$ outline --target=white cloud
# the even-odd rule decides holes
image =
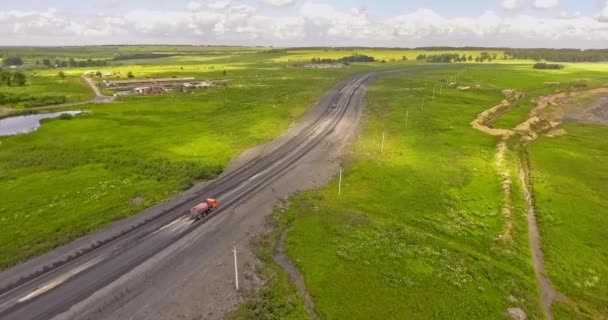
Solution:
[[[361,8],[339,9],[327,3],[306,2],[280,16],[270,15],[252,6],[232,3],[228,0],[215,0],[216,4],[201,2],[201,6],[194,10],[185,9],[172,11],[152,10],[128,10],[119,14],[92,15],[75,15],[71,12],[51,9],[40,11],[0,11],[0,37],[4,45],[70,45],[126,43],[168,43],[266,45],[289,46],[357,46],[387,46],[410,47],[435,45],[458,46],[575,47],[589,48],[603,46],[608,40],[608,23],[608,9],[604,8],[596,17],[566,12],[553,18],[522,14],[503,16],[496,12],[487,11],[478,16],[446,17],[430,9],[423,8],[380,18]]]
[[[604,5],[602,10],[600,12],[596,17],[597,20],[601,22],[608,22],[608,0],[607,0]]]
[[[264,3],[275,6],[284,6],[289,5],[295,3],[295,0],[262,0]]]
[[[199,9],[202,5],[199,2],[195,1],[191,1],[187,4],[186,8],[189,10],[195,10]]]
[[[561,11],[559,17],[563,19],[573,19],[578,18],[582,16],[582,13],[579,11],[570,12],[568,11]]]
[[[518,8],[522,6],[527,1],[523,0],[503,0],[501,4],[502,7],[509,10]]]
[[[229,6],[231,2],[230,0],[216,0],[218,1],[213,1],[207,4],[208,8],[213,9],[223,9]]]
[[[535,0],[533,4],[534,8],[541,9],[547,9],[557,7],[560,5],[559,0]]]

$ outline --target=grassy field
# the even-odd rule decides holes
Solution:
[[[0,194],[8,196],[0,197],[0,267],[4,267],[40,253],[113,221],[130,215],[171,196],[188,187],[195,181],[216,177],[229,160],[244,149],[276,137],[294,121],[329,87],[357,69],[319,70],[277,67],[271,68],[251,66],[245,69],[233,69],[227,75],[225,87],[197,90],[192,93],[173,93],[161,96],[124,98],[113,104],[81,106],[89,112],[69,120],[47,120],[38,131],[30,134],[2,138],[0,149]],[[146,75],[164,76],[169,64],[149,68]],[[80,70],[69,70],[68,74],[76,76]],[[208,76],[222,76],[217,72]],[[177,65],[173,65],[174,69],[181,71]]]
[[[543,235],[545,256],[548,273],[557,289],[565,294],[575,303],[575,307],[561,305],[555,319],[575,319],[594,318],[591,316],[603,315],[605,319],[608,314],[608,259],[605,246],[608,241],[608,190],[607,186],[608,178],[604,165],[608,159],[608,126],[568,124],[562,127],[569,133],[555,138],[541,138],[538,142],[531,145],[529,150],[539,226]]]
[[[431,101],[432,90],[454,75],[454,69],[422,73],[412,76],[383,77],[370,86],[362,132],[344,163],[342,195],[337,196],[337,180],[320,190],[303,193],[291,198],[287,221],[290,230],[286,242],[287,252],[303,274],[309,291],[315,300],[318,313],[325,319],[504,319],[508,308],[521,307],[530,319],[542,318],[538,301],[538,292],[530,260],[523,197],[518,177],[518,149],[507,150],[507,165],[512,179],[513,239],[509,241],[497,239],[505,222],[501,212],[503,197],[495,161],[497,139],[473,130],[468,123],[480,112],[498,103],[502,98],[501,89],[514,88],[528,93],[521,106],[506,113],[493,125],[511,128],[525,119],[534,97],[572,88],[582,80],[590,87],[606,82],[606,76],[596,67],[577,66],[556,72],[537,71],[528,66],[496,65],[469,68],[458,82],[464,85],[480,84],[479,88],[467,91],[449,90]],[[549,178],[542,178],[537,190],[538,177],[550,176],[573,183],[564,193],[564,202],[582,193],[580,183],[596,172],[590,162],[600,164],[607,149],[603,140],[606,128],[572,130],[572,135],[553,140],[543,140],[531,152],[534,191],[537,196],[543,247],[547,252],[547,269],[557,288],[577,301],[577,307],[595,309],[591,314],[605,314],[607,262],[599,248],[605,240],[602,227],[606,222],[597,214],[607,209],[601,183],[607,179],[601,174],[584,183],[585,189],[595,191],[563,208],[555,199],[554,190],[544,191]],[[556,318],[585,318],[570,304],[556,304]],[[577,210],[584,209],[588,223],[565,231],[578,218],[571,214],[578,203]],[[581,162],[577,168],[589,168],[566,177],[558,177],[575,160]],[[590,134],[589,146],[578,153],[567,152]],[[384,153],[380,154],[380,143],[383,132],[386,136]],[[587,245],[583,258],[575,254],[582,244]],[[553,148],[561,139],[571,139],[570,143]],[[540,192],[553,199],[549,207]],[[565,244],[566,240],[579,236],[580,240]],[[424,110],[420,109],[422,96],[426,98]],[[537,173],[537,162],[546,168]],[[576,289],[576,282],[567,282],[576,277],[580,286]],[[554,219],[543,216],[549,211]],[[562,227],[547,231],[555,224]],[[565,258],[565,251],[573,255]]]
[[[415,60],[418,55],[423,54],[429,55],[436,54],[456,54],[470,56],[474,58],[479,57],[482,51],[465,51],[455,50],[435,51],[423,50],[401,49],[364,48],[337,48],[333,49],[321,49],[285,50],[285,54],[274,59],[275,61],[284,62],[290,61],[294,62],[299,61],[309,61],[313,58],[337,59],[355,54],[359,54],[372,56],[379,60],[384,60],[388,62],[402,60],[404,56],[409,60]],[[499,59],[504,55],[504,51],[486,50],[491,54],[496,54]]]
[[[497,139],[472,129],[469,123],[482,111],[501,102],[503,88],[526,92],[526,97],[490,125],[499,128],[512,128],[526,119],[534,98],[558,91],[587,89],[608,83],[607,64],[567,64],[563,70],[533,70],[530,65],[498,60],[501,64],[468,64],[457,85],[470,86],[469,90],[444,89],[447,82],[466,65],[449,65],[434,71],[380,78],[370,86],[362,129],[344,162],[343,195],[337,196],[337,180],[322,189],[292,196],[289,211],[272,217],[275,228],[255,241],[269,285],[230,315],[237,319],[305,319],[304,308],[286,274],[271,262],[272,250],[281,230],[290,227],[285,250],[300,269],[322,319],[504,319],[507,308],[521,307],[530,319],[542,318],[529,251],[523,199],[518,177],[519,149],[507,149],[506,165],[512,180],[512,240],[498,239],[506,223],[501,211],[504,199],[495,157]],[[0,93],[67,96],[67,102],[86,101],[93,93],[79,81],[81,73],[91,70],[110,71],[123,80],[130,71],[138,78],[193,76],[200,79],[226,80],[227,86],[151,97],[130,96],[113,104],[81,106],[89,112],[70,119],[47,120],[35,133],[0,138],[0,195],[0,220],[0,269],[41,253],[172,196],[199,180],[216,177],[231,158],[246,148],[276,137],[305,111],[325,90],[350,74],[363,70],[409,66],[420,62],[399,62],[404,55],[411,61],[420,53],[444,53],[389,49],[356,49],[357,53],[371,55],[388,63],[374,63],[341,69],[306,69],[294,67],[294,62],[319,58],[339,58],[356,53],[349,49],[271,50],[267,48],[102,46],[42,52],[26,48],[13,49],[27,58],[28,85],[23,87],[0,87]],[[606,243],[606,215],[606,177],[600,167],[607,156],[606,127],[566,124],[567,135],[556,138],[543,138],[529,148],[532,180],[548,273],[556,288],[572,301],[555,306],[556,319],[581,319],[608,313],[608,262],[600,244]],[[115,53],[127,54],[148,51],[177,54],[166,58],[115,61],[108,67],[66,68],[64,81],[57,76],[60,69],[31,68],[30,62],[46,57],[111,58]],[[383,132],[386,136],[384,153],[379,152]],[[481,52],[457,52],[475,57]]]

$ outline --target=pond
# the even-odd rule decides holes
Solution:
[[[63,114],[67,114],[74,115],[82,113],[82,111],[61,111],[63,112],[47,113],[37,114],[18,116],[0,119],[0,136],[5,136],[31,132],[35,130],[40,127],[40,120],[54,118],[58,117]]]

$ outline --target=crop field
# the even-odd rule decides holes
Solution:
[[[575,66],[554,72],[533,70],[529,65],[494,65],[468,68],[458,80],[459,85],[471,86],[471,90],[439,89],[456,71],[452,68],[416,74],[380,78],[370,85],[361,133],[343,162],[342,195],[337,195],[338,179],[324,188],[290,197],[290,210],[282,216],[282,230],[288,229],[285,246],[288,254],[301,271],[321,319],[388,319],[504,319],[509,308],[521,308],[530,320],[543,318],[530,253],[522,187],[518,175],[521,147],[511,144],[504,155],[511,182],[511,217],[502,215],[503,194],[495,156],[498,139],[474,130],[469,124],[481,112],[500,102],[502,89],[511,88],[527,93],[519,105],[492,122],[497,127],[512,128],[526,119],[534,98],[561,90],[589,88],[604,84],[608,78],[602,71],[605,65]],[[533,189],[547,271],[557,290],[569,298],[569,302],[554,302],[555,319],[599,318],[606,314],[608,263],[601,248],[607,239],[603,229],[607,205],[604,185],[606,178],[599,167],[606,156],[606,127],[566,124],[568,134],[555,138],[543,138],[529,147]],[[267,295],[266,302],[282,307],[288,302],[275,295]],[[279,273],[270,284],[285,290]],[[507,240],[501,236],[507,224],[513,225]],[[294,307],[293,318],[305,317],[299,309]],[[381,153],[382,134],[387,138]]]

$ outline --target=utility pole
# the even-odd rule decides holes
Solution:
[[[384,147],[385,136],[385,132],[383,132],[382,137],[381,149],[381,153],[383,153]]]
[[[342,168],[340,168],[339,173],[339,181],[338,192],[339,196],[341,194],[341,190],[342,176]]]
[[[237,260],[237,256],[236,243],[234,243],[233,248],[234,259],[235,275],[235,285],[237,292],[239,287],[238,280],[238,275]]]
[[[409,110],[406,110],[405,125],[406,128],[408,123]]]

